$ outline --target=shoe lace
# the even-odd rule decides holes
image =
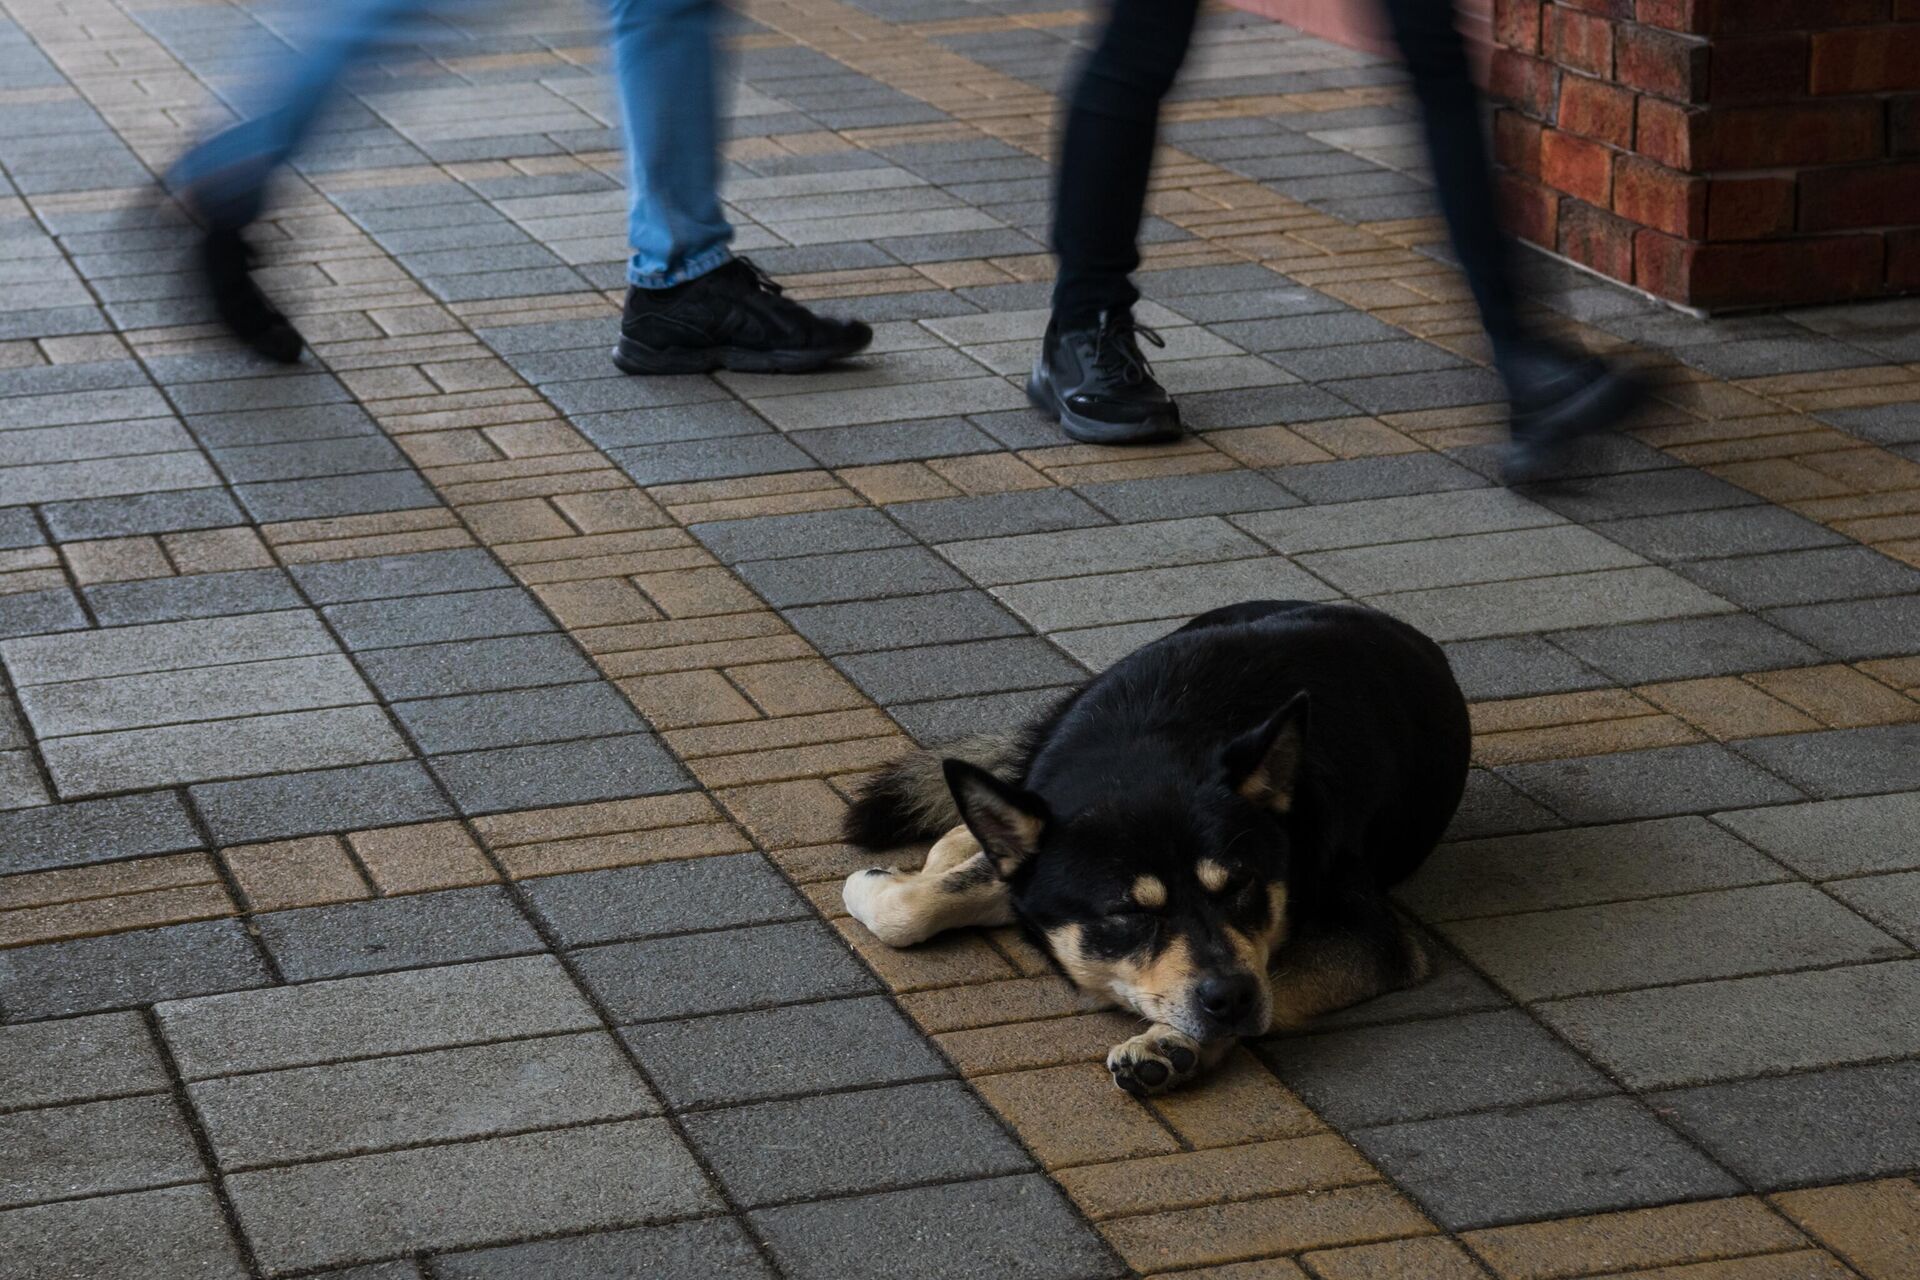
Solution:
[[[784,296],[784,288],[748,257],[738,255],[734,260],[751,275],[756,291],[778,298]]]
[[[1151,366],[1135,339],[1142,338],[1156,348],[1163,349],[1166,345],[1164,338],[1155,329],[1135,321],[1130,313],[1105,313],[1096,334],[1094,348],[1095,365],[1101,372],[1125,385],[1136,385],[1153,380]]]

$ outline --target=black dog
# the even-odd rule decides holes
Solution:
[[[1137,1011],[1155,1025],[1110,1052],[1107,1063],[1120,1087],[1144,1096],[1186,1082],[1241,1037],[1288,1026],[1425,978],[1426,958],[1390,910],[1385,891],[1420,866],[1442,834],[1462,796],[1472,741],[1465,702],[1439,647],[1412,628],[1380,612],[1347,603],[1250,602],[1209,612],[1122,660],[1020,733],[906,757],[871,780],[846,819],[849,841],[876,850],[948,832],[919,874],[876,869],[848,879],[847,907],[883,939],[901,946],[960,924],[1025,923],[1080,989]]]

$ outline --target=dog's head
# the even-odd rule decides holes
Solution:
[[[1205,1042],[1264,1032],[1271,1016],[1270,956],[1286,936],[1288,843],[1286,823],[1301,774],[1308,704],[1303,693],[1258,727],[1229,743],[1201,768],[1153,772],[1150,761],[1101,789],[1101,798],[1070,813],[1053,813],[1043,799],[962,761],[946,761],[947,780],[962,817],[1008,886],[1015,910],[1036,930],[1074,984]]]

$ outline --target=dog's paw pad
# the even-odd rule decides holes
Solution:
[[[1134,1097],[1143,1098],[1166,1092],[1183,1084],[1195,1075],[1200,1063],[1198,1048],[1190,1039],[1177,1033],[1163,1030],[1145,1033],[1114,1047],[1109,1053],[1106,1064],[1117,1086]]]

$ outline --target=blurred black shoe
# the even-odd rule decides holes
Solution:
[[[220,320],[239,341],[275,362],[291,364],[299,360],[305,345],[302,336],[252,279],[255,254],[239,229],[212,229],[204,232],[197,251],[204,286]]]
[[[865,323],[824,317],[783,296],[781,288],[745,258],[735,258],[693,280],[665,289],[630,288],[626,299],[619,342],[612,359],[618,368],[629,374],[687,374],[722,368],[752,372],[807,372],[867,348],[873,332]]]
[[[1532,342],[1504,353],[1499,365],[1511,402],[1511,438],[1503,459],[1503,474],[1509,484],[1522,484],[1552,477],[1579,438],[1618,427],[1643,403],[1648,391],[1643,381],[1599,358],[1540,342]]]
[[[1069,437],[1082,442],[1113,445],[1150,443],[1178,438],[1181,430],[1178,407],[1155,378],[1138,344],[1139,337],[1160,348],[1166,344],[1157,332],[1134,321],[1130,311],[1103,311],[1090,326],[1066,328],[1050,323],[1027,387],[1028,399],[1041,411],[1056,418]]]

